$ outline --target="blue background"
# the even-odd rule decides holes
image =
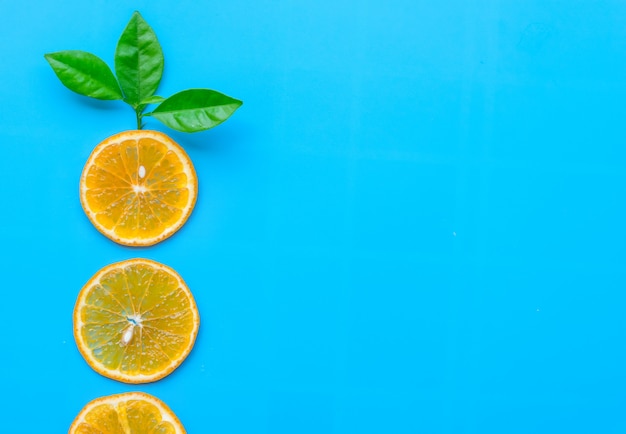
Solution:
[[[232,1],[70,1],[58,3],[29,0],[1,3],[1,159],[2,311],[0,376],[2,433],[64,433],[82,406],[97,396],[139,389],[162,398],[177,413],[190,433],[626,433],[625,200],[626,3],[622,1],[491,0],[477,1],[372,0]],[[149,120],[148,127],[165,131],[185,147],[199,172],[200,194],[194,213],[181,232],[153,248],[135,249],[118,246],[96,232],[83,213],[78,198],[78,177],[91,150],[106,136],[134,127],[133,112],[121,103],[92,101],[71,93],[59,83],[42,54],[65,49],[90,50],[112,65],[116,41],[135,8],[153,26],[165,51],[166,71],[158,94],[167,96],[189,87],[209,87],[241,99],[246,103],[228,122],[208,132],[186,136]],[[99,376],[80,357],[72,337],[72,311],[79,289],[102,266],[131,257],[147,257],[175,267],[193,290],[203,319],[193,353],[174,374],[155,384],[131,387]]]

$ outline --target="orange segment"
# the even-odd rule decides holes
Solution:
[[[168,406],[156,397],[140,392],[130,392],[126,393],[99,398],[88,403],[81,411],[73,422],[69,430],[69,434],[182,434],[186,433],[180,421]]]
[[[143,383],[155,381],[169,374],[181,364],[193,347],[199,326],[199,314],[192,294],[180,276],[171,268],[148,259],[133,259],[107,266],[94,275],[80,292],[74,310],[74,335],[79,350],[89,365],[100,374],[126,383]]]
[[[80,193],[81,203],[89,219],[100,232],[114,241],[124,245],[137,246],[153,245],[175,233],[187,220],[195,204],[197,193],[197,178],[192,163],[182,148],[165,134],[156,131],[142,130],[124,131],[106,139],[95,148],[84,167],[80,182]]]

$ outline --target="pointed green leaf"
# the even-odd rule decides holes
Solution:
[[[209,129],[218,125],[227,119],[242,105],[242,101],[230,97],[213,90],[205,89],[190,89],[178,93],[166,99],[153,112],[145,114],[156,118],[172,129],[184,132],[196,132]]]
[[[164,65],[164,60],[161,47],[153,30],[138,12],[134,12],[129,22],[123,32],[118,42],[115,55],[115,70],[124,95],[125,101],[136,108],[140,103],[153,95],[158,87],[162,76]]]
[[[118,100],[123,98],[120,88],[111,70],[102,59],[88,52],[73,50],[69,50],[46,54],[44,56],[57,76],[66,87],[73,91],[82,95],[104,100]]]

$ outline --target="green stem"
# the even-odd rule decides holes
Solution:
[[[141,110],[137,109],[135,111],[136,115],[137,127],[138,131],[142,129],[142,115]]]

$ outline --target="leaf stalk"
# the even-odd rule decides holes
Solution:
[[[142,123],[142,116],[143,118],[142,110],[138,108],[134,110],[136,115],[137,129],[140,130],[141,130],[143,126]]]

